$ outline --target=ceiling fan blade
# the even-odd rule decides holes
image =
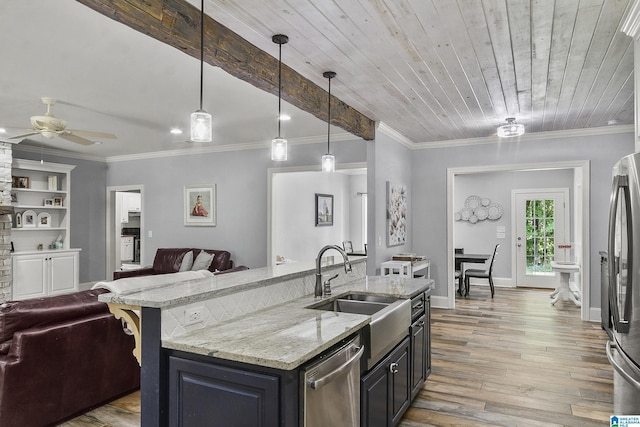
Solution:
[[[90,131],[80,130],[68,129],[64,132],[68,132],[78,136],[89,137],[94,138],[115,139],[118,137],[114,134],[101,132]]]
[[[38,132],[33,131],[31,132],[14,136],[7,138],[10,139],[16,139],[23,138],[34,135],[38,135],[40,133]]]
[[[62,133],[58,135],[59,137],[72,142],[83,145],[94,145],[94,142],[79,136],[69,133]]]

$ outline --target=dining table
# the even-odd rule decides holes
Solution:
[[[464,269],[462,265],[465,263],[484,263],[491,258],[492,254],[464,253],[455,253],[455,261],[461,265],[460,272],[460,276],[458,286],[458,291],[461,296],[464,296],[465,292],[463,288],[464,278]]]

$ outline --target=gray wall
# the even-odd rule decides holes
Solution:
[[[394,139],[377,129],[375,144],[370,144],[367,151],[368,173],[368,208],[369,222],[368,247],[369,261],[367,267],[367,274],[374,274],[379,271],[379,267],[382,262],[391,259],[392,255],[400,253],[412,252],[412,240],[416,237],[412,227],[418,220],[414,216],[413,196],[415,187],[412,179],[413,157],[415,153],[406,147],[398,143]],[[407,239],[405,244],[391,247],[387,246],[387,214],[386,185],[389,180],[393,183],[406,185],[408,210],[407,217]]]
[[[464,207],[465,200],[472,195],[490,199],[492,202],[500,204],[504,210],[501,219],[479,221],[475,224],[467,221],[454,221],[454,248],[464,248],[466,253],[490,253],[496,244],[502,244],[494,268],[494,275],[499,278],[512,278],[511,244],[514,233],[511,227],[511,191],[518,189],[551,188],[569,188],[569,199],[566,203],[572,223],[573,187],[574,178],[572,169],[555,169],[557,170],[530,171],[490,172],[456,175],[454,189],[454,208],[456,212]],[[496,239],[496,226],[504,226],[506,231],[504,239]],[[571,224],[566,224],[566,232],[571,235],[572,228]],[[479,268],[476,266],[469,266],[466,268]]]
[[[413,222],[414,252],[427,255],[432,259],[432,277],[437,285],[434,295],[446,296],[448,291],[447,281],[447,168],[462,167],[582,160],[590,160],[590,222],[589,226],[591,251],[590,301],[591,307],[600,307],[599,251],[606,248],[608,209],[612,165],[621,157],[634,151],[634,139],[632,133],[585,136],[571,138],[517,141],[506,141],[501,143],[418,150],[412,153],[413,176],[412,187],[413,212],[419,213],[420,219]]]
[[[144,184],[144,202],[145,228],[153,232],[153,237],[145,240],[144,255],[150,264],[158,247],[195,247],[230,250],[235,265],[245,265],[251,268],[267,266],[267,169],[284,166],[270,160],[270,148],[262,149],[183,155],[153,159],[115,162],[109,164],[107,186]],[[193,184],[217,184],[217,227],[187,227],[183,225],[183,186]],[[290,145],[288,166],[320,165],[320,156],[326,152],[324,144]],[[365,142],[360,140],[332,142],[332,152],[336,157],[337,163],[351,163],[364,162],[366,157]]]

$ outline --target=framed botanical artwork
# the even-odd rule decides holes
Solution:
[[[333,226],[333,195],[325,194],[320,194],[316,193],[315,196],[315,226]]]
[[[397,184],[387,181],[387,246],[395,246],[404,244],[406,242],[407,230],[407,189],[405,185]]]
[[[212,185],[188,185],[184,187],[184,226],[216,226],[216,184]]]

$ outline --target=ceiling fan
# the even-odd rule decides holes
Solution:
[[[95,142],[86,138],[114,139],[117,138],[115,134],[82,130],[66,129],[67,123],[65,120],[54,117],[51,111],[52,106],[56,104],[56,100],[52,98],[42,97],[42,103],[48,106],[45,115],[39,116],[31,116],[31,123],[33,127],[26,133],[8,138],[15,139],[23,138],[34,135],[42,135],[44,138],[51,139],[57,136],[66,140],[83,145],[93,145]]]

